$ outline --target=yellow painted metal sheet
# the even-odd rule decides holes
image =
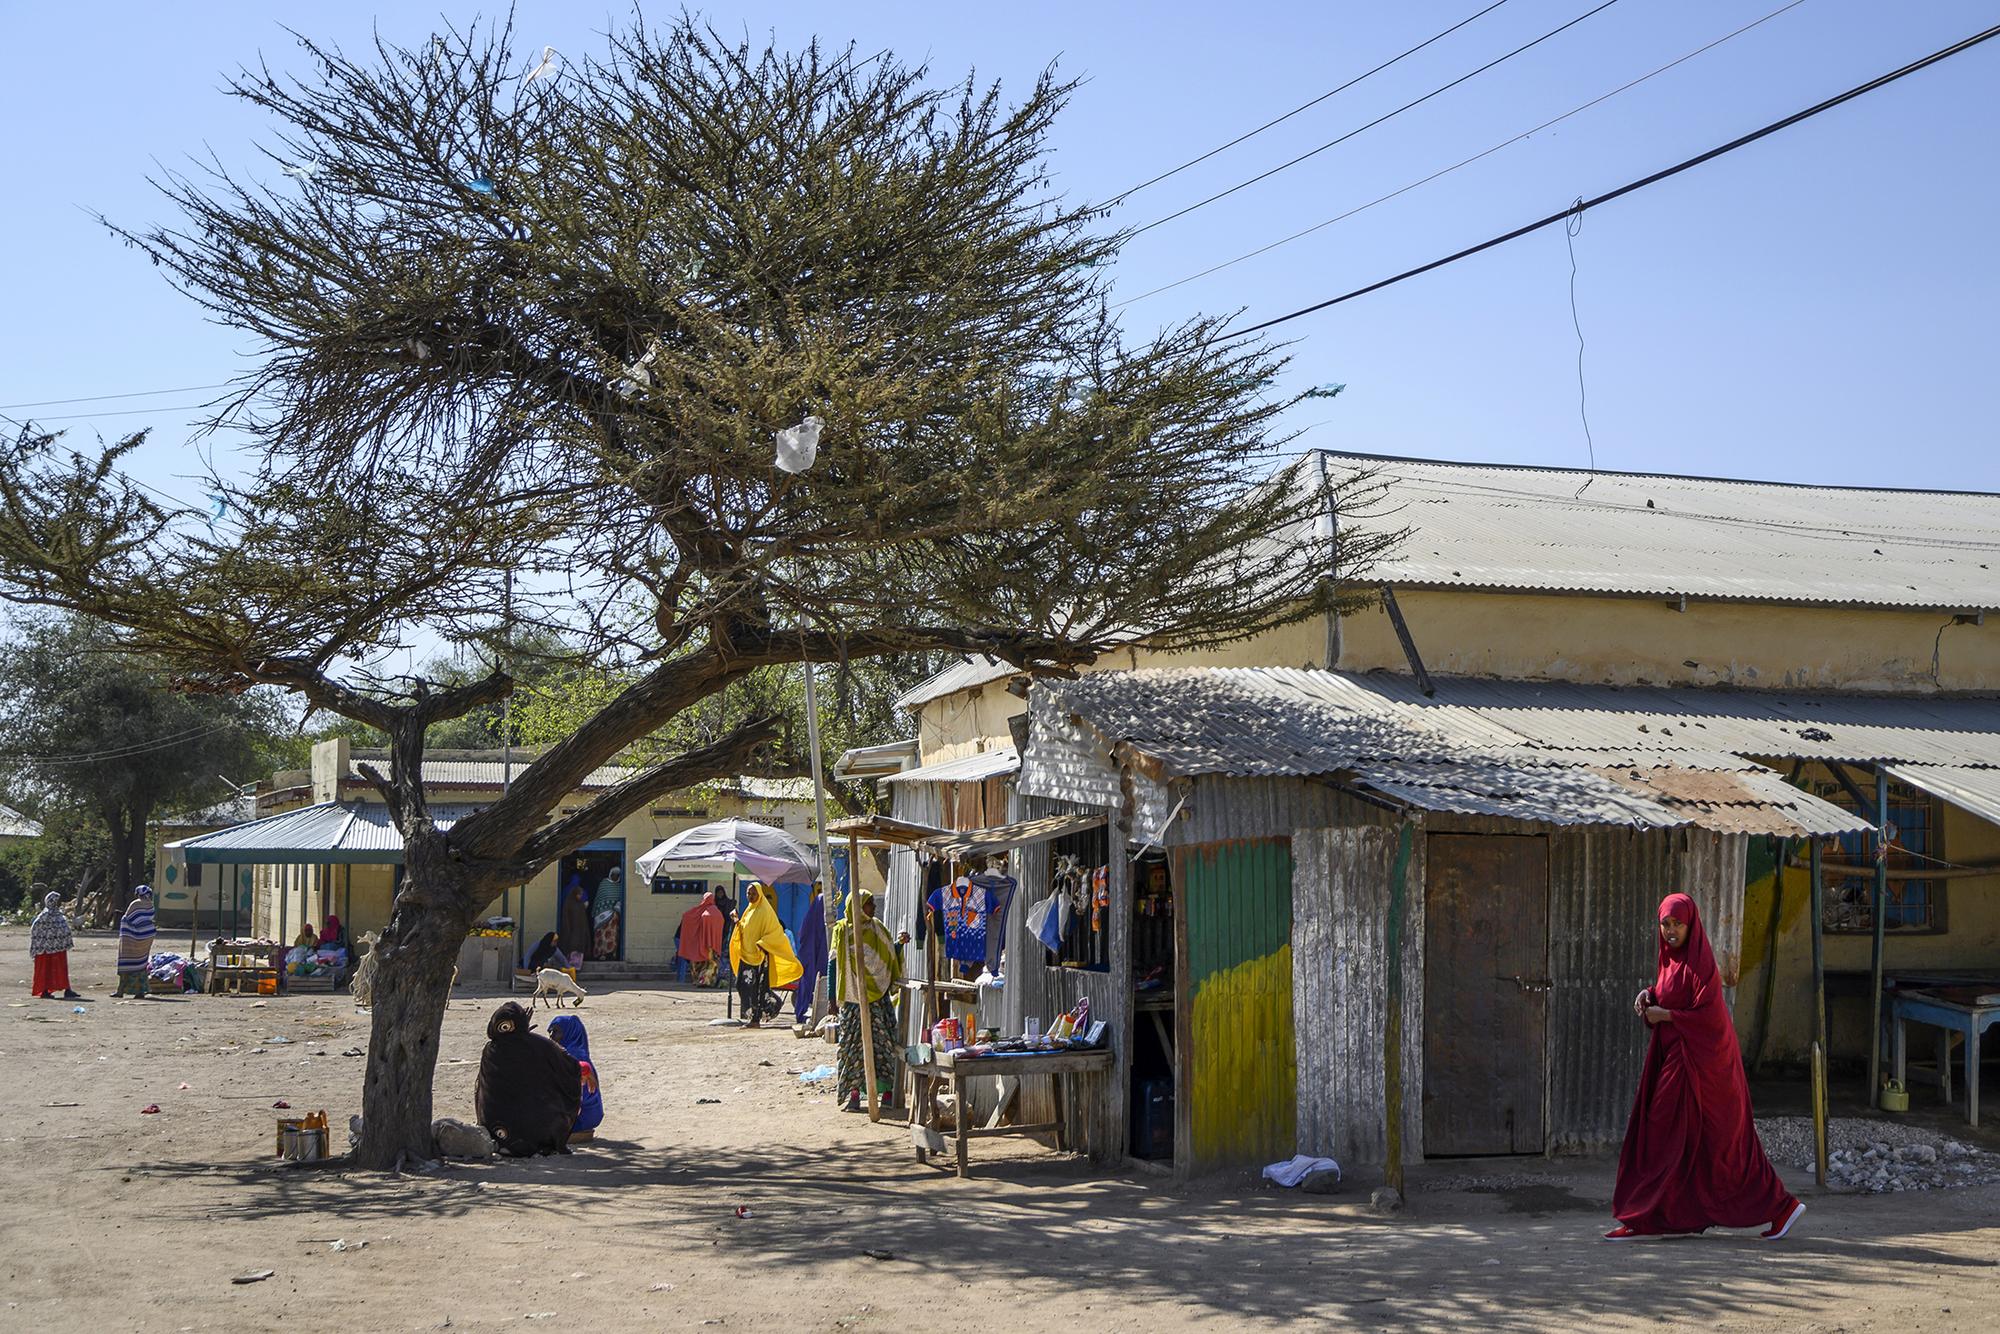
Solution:
[[[1184,848],[1179,857],[1185,903],[1191,1048],[1188,1073],[1190,1165],[1196,1172],[1221,1166],[1272,1162],[1296,1152],[1296,1085],[1291,942],[1292,912],[1292,859],[1289,839],[1259,839]]]

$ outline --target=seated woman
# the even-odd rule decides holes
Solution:
[[[582,1108],[582,1069],[577,1060],[548,1037],[531,1032],[532,1021],[527,1011],[514,1001],[499,1006],[490,1018],[475,1089],[475,1105],[478,1122],[493,1136],[502,1152],[514,1156],[568,1152],[567,1140]]]
[[[567,967],[568,961],[556,931],[547,932],[528,955],[524,965],[525,970],[532,973],[546,967]]]
[[[589,1053],[587,1034],[580,1017],[565,1014],[556,1017],[550,1022],[549,1036],[580,1064],[582,1079],[582,1098],[580,1111],[569,1137],[571,1142],[594,1139],[594,1130],[603,1122],[604,1112],[599,1081]]]

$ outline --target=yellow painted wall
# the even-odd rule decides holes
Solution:
[[[1950,625],[1946,613],[1691,602],[1684,613],[1657,599],[1399,590],[1397,599],[1425,664],[1435,674],[1622,684],[1720,685],[1772,689],[1915,691],[2000,689],[2000,619],[1982,625]],[[1410,670],[1386,612],[1379,605],[1343,619],[1341,670]],[[1931,672],[1933,646],[1938,650],[1939,675],[1934,683]],[[1270,665],[1298,665],[1284,657]]]
[[[1949,625],[1945,613],[1690,602],[1684,613],[1657,599],[1403,589],[1397,598],[1426,667],[1435,674],[1629,685],[1646,684],[1929,693],[1939,690],[2000,690],[2000,618],[1983,625]],[[928,764],[1011,744],[1008,721],[1026,708],[1000,681],[926,704],[918,713],[921,762]],[[1326,656],[1326,625],[1317,617],[1238,644],[1187,654],[1115,653],[1088,670],[1198,666],[1322,667]],[[1342,618],[1340,670],[1408,673],[1409,667],[1386,612],[1378,605]],[[1938,654],[1938,679],[1930,675],[1934,645]]]

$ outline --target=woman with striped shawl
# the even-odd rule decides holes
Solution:
[[[834,967],[840,982],[843,1003],[838,1024],[837,1099],[847,1111],[860,1111],[865,1082],[865,1068],[862,1049],[862,998],[864,993],[878,1092],[891,1099],[900,1085],[900,1053],[897,1041],[893,994],[903,974],[896,940],[875,915],[875,895],[864,890],[854,897],[858,909],[835,926],[831,942]],[[855,938],[860,950],[859,982],[854,962]]]
[[[151,944],[157,932],[153,892],[149,886],[141,885],[134,890],[134,897],[119,922],[119,947],[116,967],[118,976],[117,997],[128,995],[128,984],[139,998],[148,997]]]

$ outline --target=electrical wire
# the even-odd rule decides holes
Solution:
[[[1794,0],[1739,28],[1542,123],[1511,136],[1482,151],[1392,191],[1267,244],[1210,267],[1113,304],[1113,309],[1121,309],[1259,256],[1313,234],[1481,160],[1586,111],[1703,54],[1803,4],[1805,0]]]
[[[135,391],[85,396],[54,400],[8,404],[0,404],[0,412],[48,406],[62,406],[71,404],[212,390],[230,388],[229,384],[223,383],[144,391]]]
[[[1619,0],[1603,0],[1596,7],[1489,62],[1383,115],[1264,172],[1135,229],[1126,235],[1127,240],[1180,218],[1269,178],[1353,138],[1466,82],[1545,42],[1616,4]]]
[[[158,415],[193,411],[213,406],[212,402],[168,407],[111,410],[100,412],[88,412],[39,417],[34,420],[38,422],[60,421],[141,415]]]
[[[1576,302],[1576,285],[1577,271],[1574,240],[1581,230],[1583,219],[1583,200],[1579,197],[1574,201],[1572,213],[1565,223],[1565,236],[1570,266],[1568,296],[1577,343],[1577,375],[1579,391],[1579,414],[1587,444],[1589,476],[1574,494],[1579,498],[1595,478],[1594,440],[1587,416],[1587,394],[1584,365],[1585,343]]]
[[[1272,128],[1385,70],[1501,7],[1509,0],[1495,0],[1495,2],[1412,47],[1269,121],[1229,141],[1146,180],[1104,201],[1103,207],[1115,206],[1136,193],[1203,162]]]
[[[0,762],[14,763],[45,767],[101,763],[127,759],[192,742],[236,726],[233,721],[185,729],[143,742],[91,752],[43,755],[21,754],[0,754]]]
[[[1715,148],[1582,202],[1580,208],[1586,211],[1672,177],[1762,139],[1924,69],[2000,35],[2000,25],[1980,32],[1913,62]],[[1564,221],[1580,207],[1572,205],[1541,219],[1452,254],[1363,287],[1239,330],[1244,335],[1258,332],[1383,289],[1485,251]]]

